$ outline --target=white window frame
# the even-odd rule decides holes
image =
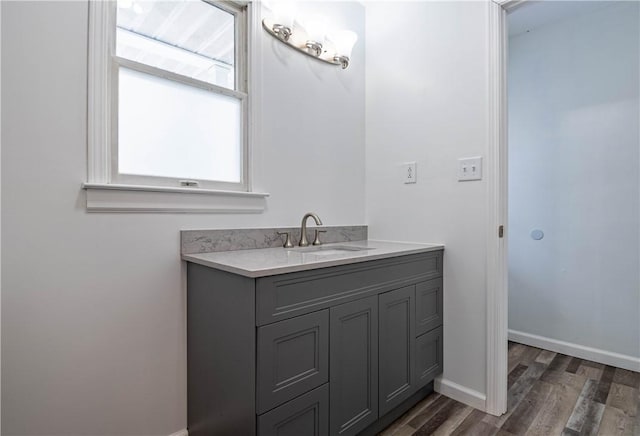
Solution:
[[[89,1],[88,127],[88,160],[87,183],[82,184],[87,192],[87,211],[138,212],[192,212],[209,213],[222,212],[249,213],[262,212],[265,208],[266,193],[251,192],[251,139],[255,137],[259,122],[253,95],[249,98],[249,89],[261,89],[257,82],[260,78],[249,74],[250,65],[259,63],[260,59],[255,40],[257,36],[256,25],[260,18],[253,2],[227,1],[208,2],[237,16],[242,13],[244,18],[236,19],[236,58],[235,81],[237,90],[232,90],[142,64],[115,56],[117,5],[116,1]],[[118,71],[120,66],[176,81],[240,99],[242,104],[243,123],[242,136],[242,183],[215,182],[198,180],[198,187],[181,187],[178,179],[148,176],[123,175],[117,173],[117,125]]]

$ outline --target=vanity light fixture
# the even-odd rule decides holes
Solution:
[[[328,37],[333,43],[335,47],[335,51],[334,60],[341,63],[343,69],[348,68],[353,47],[357,40],[357,33],[347,30],[341,30],[343,31],[338,31],[328,36]]]
[[[273,12],[274,24],[271,25],[272,35],[285,42],[288,42],[292,34],[296,9],[296,5],[295,1],[281,0],[273,3]],[[263,24],[264,26],[264,19]]]
[[[343,30],[326,34],[326,21],[320,18],[307,19],[302,25],[296,25],[295,18],[295,1],[274,1],[272,11],[272,18],[266,18],[262,20],[263,27],[268,33],[285,44],[307,55],[324,62],[340,66],[344,69],[348,67],[353,47],[357,40],[357,34],[351,31]]]

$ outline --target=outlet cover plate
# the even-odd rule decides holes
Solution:
[[[417,183],[416,162],[408,162],[403,164],[402,165],[402,180],[404,184],[412,184]]]

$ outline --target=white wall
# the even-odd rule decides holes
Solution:
[[[486,391],[486,337],[485,220],[486,186],[484,182],[457,182],[457,158],[487,155],[487,28],[488,4],[484,2],[374,2],[367,4],[366,18],[367,32],[366,136],[367,140],[367,217],[371,238],[421,242],[441,242],[446,244],[444,270],[444,378],[473,391],[479,401]],[[417,160],[418,184],[405,186],[401,181],[398,164]]]
[[[344,71],[290,51],[260,30],[263,64],[257,68],[264,76],[262,95],[263,131],[255,146],[258,164],[255,180],[256,190],[271,192],[266,213],[259,215],[86,214],[81,183],[86,180],[87,140],[87,2],[2,2],[2,180],[2,433],[8,435],[166,435],[186,427],[185,295],[182,288],[178,230],[192,228],[223,228],[298,225],[304,211],[317,211],[326,225],[364,223],[364,8],[356,2],[323,4],[322,11],[333,18],[336,26],[352,28],[361,36],[350,67]],[[319,8],[318,4],[305,4],[305,8]]]
[[[640,357],[640,236],[639,201],[640,197],[639,148],[639,55],[640,51],[639,4],[635,2],[618,2],[608,7],[536,28],[511,39],[509,53],[510,160],[509,199],[509,327],[519,331],[605,351]],[[535,242],[529,235],[532,229],[542,229],[546,236]],[[526,13],[526,6],[517,12]]]

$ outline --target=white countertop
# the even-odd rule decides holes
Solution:
[[[420,244],[367,240],[327,244],[322,244],[323,249],[329,249],[336,246],[368,248],[362,251],[321,252],[311,252],[315,247],[285,249],[279,248],[253,249],[182,255],[183,260],[253,278],[348,264],[445,249],[443,244]]]

